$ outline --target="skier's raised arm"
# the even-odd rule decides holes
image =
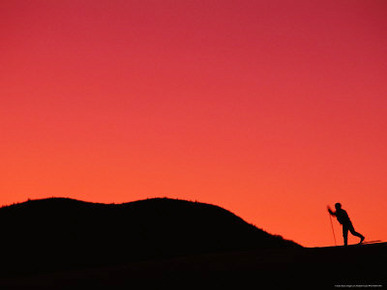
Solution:
[[[336,212],[333,212],[329,206],[329,204],[327,207],[329,214],[335,216],[336,214]]]

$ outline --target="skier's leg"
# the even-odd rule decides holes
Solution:
[[[359,237],[361,238],[359,239],[361,239],[359,243],[362,243],[364,241],[365,237],[361,234],[355,231],[355,230],[352,224],[350,224],[349,227],[349,231],[350,231],[352,235]]]
[[[348,227],[345,225],[343,225],[343,234],[344,242],[344,246],[347,246],[348,234]]]

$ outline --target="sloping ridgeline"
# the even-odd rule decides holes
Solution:
[[[163,198],[150,199],[121,204],[105,204],[91,203],[65,198],[52,198],[48,199],[35,200],[0,208],[0,227],[1,231],[0,244],[1,253],[0,268],[3,274],[36,272],[79,267],[104,265],[108,264],[147,259],[156,259],[184,255],[224,251],[263,248],[302,247],[295,243],[267,233],[246,222],[230,212],[217,206],[202,203]]]

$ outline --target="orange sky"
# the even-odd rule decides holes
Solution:
[[[42,1],[16,1],[0,2],[0,137],[0,204],[4,205],[32,198],[64,196],[95,202],[124,202],[159,196],[201,201],[222,206],[261,228],[308,246],[333,245],[333,238],[326,205],[340,201],[351,217],[357,230],[369,240],[387,240],[386,207],[387,141],[387,50],[387,1],[226,1],[123,1]],[[341,242],[340,228],[335,223],[336,239]],[[349,242],[358,241],[351,236]]]

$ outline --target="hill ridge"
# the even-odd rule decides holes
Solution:
[[[99,265],[139,260],[168,258],[169,257],[238,250],[266,248],[292,248],[301,246],[291,241],[286,240],[279,236],[272,235],[248,223],[233,213],[217,205],[163,197],[146,199],[117,204],[94,203],[69,198],[54,197],[28,201],[0,208],[0,225],[2,232],[0,247],[9,250],[2,261],[7,261],[12,267],[4,266],[5,270],[20,271],[20,264],[12,261],[25,261],[24,266],[29,269],[41,269]]]

